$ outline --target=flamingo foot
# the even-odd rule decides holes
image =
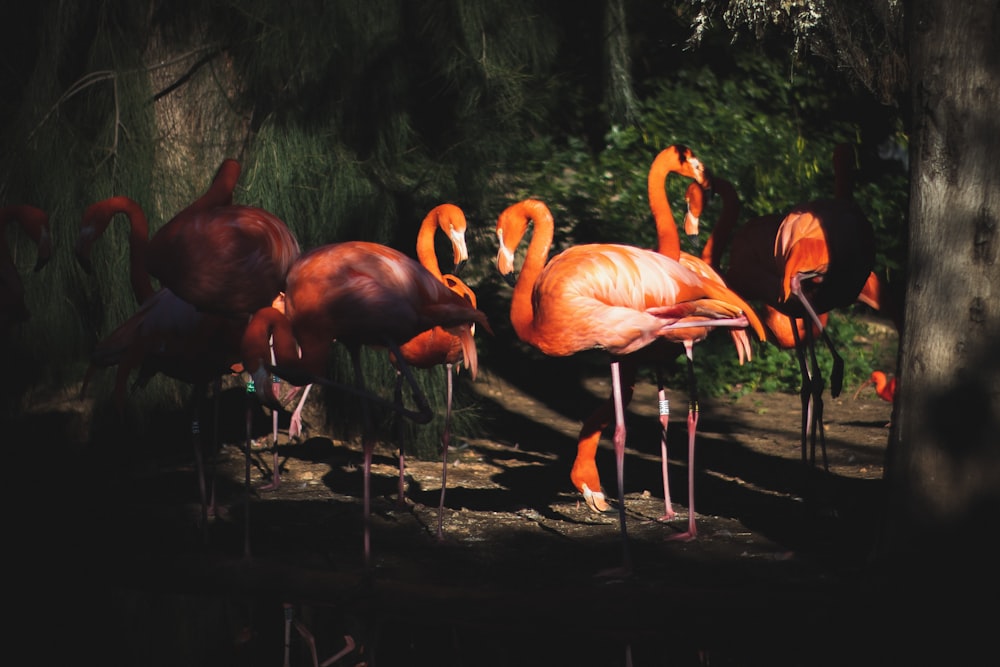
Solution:
[[[605,513],[611,511],[611,507],[607,502],[605,494],[601,491],[591,491],[587,485],[583,483],[582,488],[583,497],[586,503],[591,510],[597,513]]]
[[[663,541],[674,541],[689,542],[695,540],[697,535],[696,531],[689,531],[684,532],[671,534],[665,537]]]
[[[670,511],[666,513],[662,516],[656,520],[660,522],[665,522],[673,520],[677,517],[677,513],[671,509]]]

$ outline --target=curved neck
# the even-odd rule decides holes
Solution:
[[[435,276],[438,280],[442,280],[442,275],[437,258],[434,242],[434,237],[439,226],[447,233],[441,218],[439,207],[435,207],[423,220],[418,232],[416,247],[417,257],[420,264]]]
[[[114,216],[121,213],[127,217],[130,226],[129,246],[130,282],[137,301],[142,303],[152,296],[154,291],[145,263],[146,250],[148,243],[148,222],[143,210],[134,200],[124,196],[115,196],[93,204],[85,212],[80,234],[87,239],[79,252],[89,257],[90,244],[103,234]]]
[[[667,195],[666,178],[671,173],[676,173],[692,179],[700,185],[705,185],[704,166],[688,147],[678,144],[674,144],[660,151],[652,163],[647,179],[649,205],[657,227],[658,244],[657,249],[659,253],[677,260],[681,254],[679,237],[676,224]]]
[[[723,201],[722,210],[718,220],[713,227],[711,235],[702,252],[702,259],[707,262],[717,271],[721,271],[721,262],[723,254],[731,238],[741,207],[738,195],[732,183],[725,179],[713,177],[711,181],[713,191],[717,192]]]
[[[668,149],[660,152],[654,161],[649,171],[647,181],[649,205],[655,221],[657,232],[657,249],[659,253],[675,259],[679,259],[681,250],[678,231],[668,198],[666,184],[666,178],[672,172],[679,171],[679,163],[675,152]]]
[[[10,259],[10,251],[6,231],[7,225],[15,223],[19,223],[23,230],[36,245],[38,249],[38,259],[36,267],[46,262],[51,254],[51,238],[49,232],[49,221],[48,214],[36,207],[28,205],[12,205],[0,209],[0,252],[4,258]]]
[[[291,320],[274,307],[265,307],[257,311],[251,318],[244,332],[241,344],[241,353],[244,370],[257,377],[267,364],[272,364],[272,349],[273,353],[273,365],[281,367],[284,379],[293,384],[305,385],[311,382],[311,376],[325,375],[330,339],[304,335],[297,339]],[[295,376],[295,371],[303,374],[301,378]]]
[[[510,207],[502,213],[498,225],[498,230],[503,232],[503,244],[511,254],[515,253],[526,232],[529,222],[533,225],[531,239],[513,291],[511,310],[511,323],[518,335],[527,342],[531,340],[533,329],[534,309],[532,301],[533,288],[547,261],[554,234],[554,222],[551,212],[543,202],[536,200],[525,200]]]
[[[436,230],[440,229],[452,245],[453,253],[453,264],[456,270],[463,265],[468,258],[468,252],[465,240],[465,234],[467,223],[464,212],[458,206],[451,204],[441,204],[432,209],[424,219],[419,230],[416,247],[418,261],[439,280],[444,281],[438,262],[434,241]]]

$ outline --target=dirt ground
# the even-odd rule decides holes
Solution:
[[[67,393],[41,397],[14,429],[17,443],[42,442],[51,467],[48,501],[29,500],[38,509],[26,566],[58,562],[47,600],[59,599],[65,610],[46,636],[74,636],[74,655],[93,647],[108,665],[314,665],[306,634],[314,636],[319,664],[346,648],[336,665],[557,665],[583,661],[592,665],[808,665],[880,662],[886,647],[870,640],[883,612],[880,580],[869,568],[879,523],[890,405],[866,390],[856,399],[850,386],[835,400],[826,393],[824,422],[829,473],[808,473],[800,458],[798,396],[761,394],[701,401],[694,476],[698,539],[686,542],[667,539],[687,525],[686,397],[671,390],[670,475],[676,520],[659,522],[664,510],[654,386],[640,383],[629,410],[624,490],[632,572],[614,573],[624,558],[617,511],[599,516],[588,509],[568,480],[581,420],[610,390],[607,376],[574,377],[568,361],[554,360],[549,368],[530,370],[534,381],[516,369],[484,367],[474,386],[490,438],[454,437],[448,467],[442,543],[435,540],[442,475],[441,461],[406,460],[406,506],[397,504],[397,454],[387,446],[377,449],[372,474],[372,569],[366,572],[362,559],[361,446],[325,433],[313,399],[303,439],[278,438],[282,485],[276,490],[259,490],[271,470],[272,454],[264,437],[253,446],[253,463],[248,469],[242,441],[232,435],[213,458],[218,514],[203,527],[189,433],[163,433],[163,443],[89,441],[85,405]],[[597,456],[606,492],[616,498],[615,468],[609,436]],[[245,422],[238,388],[222,413],[238,435]],[[285,612],[291,613],[286,658]],[[247,504],[246,475],[254,488]]]

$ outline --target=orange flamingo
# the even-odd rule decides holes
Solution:
[[[16,325],[29,319],[30,313],[24,299],[24,285],[11,254],[7,238],[7,228],[9,224],[18,223],[31,240],[35,243],[37,249],[34,270],[38,271],[46,265],[52,255],[52,244],[48,213],[41,209],[30,205],[10,205],[0,209],[0,329],[5,335]]]
[[[879,370],[874,370],[866,381],[862,383],[855,394],[855,399],[865,387],[874,385],[875,393],[882,399],[890,403],[894,402],[894,399],[897,388],[897,380],[895,376],[890,376],[883,371]]]
[[[444,504],[447,481],[447,462],[450,440],[450,425],[453,388],[453,369],[463,361],[462,339],[441,327],[437,326],[415,336],[399,347],[405,362],[411,367],[427,369],[439,365],[445,365],[446,383],[446,409],[442,440],[442,485],[439,504],[437,538],[443,540],[443,522]],[[475,294],[463,281],[453,274],[442,274],[434,247],[434,236],[439,228],[451,242],[453,251],[453,262],[456,272],[469,259],[465,236],[467,222],[463,211],[458,206],[451,204],[442,204],[433,208],[422,221],[418,234],[416,247],[418,261],[432,274],[457,294],[468,300],[472,307],[478,306]],[[399,502],[404,502],[404,452],[400,442],[399,457]],[[401,402],[403,375],[397,370],[396,400]],[[398,363],[393,355],[392,363]]]
[[[499,273],[510,281],[514,272],[514,255],[531,222],[534,227],[528,249],[514,286],[510,312],[511,323],[519,338],[549,356],[567,356],[589,349],[603,349],[610,354],[615,419],[614,444],[617,471],[619,515],[626,571],[631,568],[624,508],[624,454],[626,431],[624,423],[620,366],[622,358],[662,340],[685,345],[686,351],[715,327],[735,327],[743,350],[749,350],[749,340],[744,330],[750,326],[763,339],[763,328],[747,304],[723,284],[702,278],[676,260],[648,250],[617,244],[588,244],[573,246],[547,260],[553,239],[554,221],[549,209],[542,201],[529,199],[511,205],[500,214],[496,230],[500,246],[496,260]]]
[[[301,255],[288,272],[284,314],[269,306],[258,310],[252,317],[242,340],[244,367],[258,382],[258,398],[266,404],[274,404],[270,372],[298,386],[314,382],[345,388],[324,378],[331,343],[335,340],[345,345],[352,359],[355,386],[352,391],[362,396],[364,503],[364,563],[370,568],[371,462],[374,448],[369,401],[382,401],[365,387],[360,354],[362,346],[385,348],[393,354],[420,407],[413,411],[398,403],[390,403],[393,409],[421,423],[427,423],[432,415],[399,347],[423,331],[439,326],[461,339],[462,357],[474,380],[477,373],[478,361],[471,323],[490,330],[486,315],[448,287],[413,258],[385,245],[355,241],[323,245]],[[268,362],[272,349],[277,362],[273,365]]]
[[[672,506],[667,470],[667,430],[669,418],[669,405],[662,377],[662,362],[681,353],[686,354],[689,365],[688,457],[689,491],[688,531],[675,535],[673,539],[693,539],[697,534],[693,505],[694,445],[698,417],[696,385],[694,381],[692,349],[683,345],[663,342],[655,344],[621,362],[623,408],[629,404],[633,394],[637,369],[639,361],[654,361],[657,370],[661,431],[661,462],[665,511],[661,520],[671,520],[677,515]],[[650,207],[656,223],[659,253],[674,259],[704,278],[722,283],[722,278],[703,259],[681,251],[679,236],[666,191],[666,180],[670,173],[677,173],[697,181],[703,179],[704,167],[687,146],[673,145],[661,151],[653,161],[647,178]],[[582,492],[589,507],[597,512],[608,509],[596,467],[595,456],[601,434],[613,417],[613,398],[609,397],[583,424],[578,439],[578,449],[571,476],[574,485]],[[685,232],[697,235],[699,208],[690,207],[685,219]],[[750,356],[750,350],[741,346],[739,330],[732,331],[741,363]]]

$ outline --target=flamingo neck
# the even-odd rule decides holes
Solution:
[[[675,219],[672,212],[667,194],[666,179],[670,173],[679,171],[680,165],[674,152],[670,151],[661,151],[653,163],[649,172],[647,181],[649,205],[656,224],[658,244],[657,249],[659,253],[678,260],[681,252],[680,242]]]
[[[720,216],[713,228],[712,233],[702,252],[702,259],[708,263],[717,270],[721,270],[722,256],[731,238],[740,210],[739,198],[733,185],[727,180],[719,178],[712,178],[712,190],[718,192],[723,201],[722,210]]]
[[[423,219],[418,233],[416,247],[417,257],[420,264],[430,272],[439,280],[443,280],[434,245],[434,236],[437,229],[441,224],[439,208],[435,208]]]
[[[125,215],[129,223],[129,253],[130,281],[134,295],[140,304],[150,298],[155,292],[146,268],[146,252],[148,244],[148,221],[141,206],[133,200],[124,196],[115,196],[93,205],[89,211],[85,224],[89,224],[93,230],[93,239],[99,238],[105,231],[114,216],[120,213]]]
[[[554,222],[550,211],[542,203],[522,202],[522,206],[516,211],[521,224],[519,230],[510,241],[509,247],[517,248],[527,230],[528,223],[532,222],[532,232],[530,242],[513,291],[511,309],[511,324],[520,338],[529,343],[534,339],[534,307],[532,297],[535,285],[546,263],[554,235]]]
[[[303,385],[311,383],[311,376],[321,376],[325,374],[330,340],[321,336],[310,335],[306,332],[300,332],[301,336],[296,336],[291,320],[273,306],[259,309],[251,318],[243,334],[241,350],[244,369],[252,375],[258,375],[265,364],[274,364],[290,374],[283,377],[292,384]],[[302,373],[301,377],[296,376],[295,372]]]

